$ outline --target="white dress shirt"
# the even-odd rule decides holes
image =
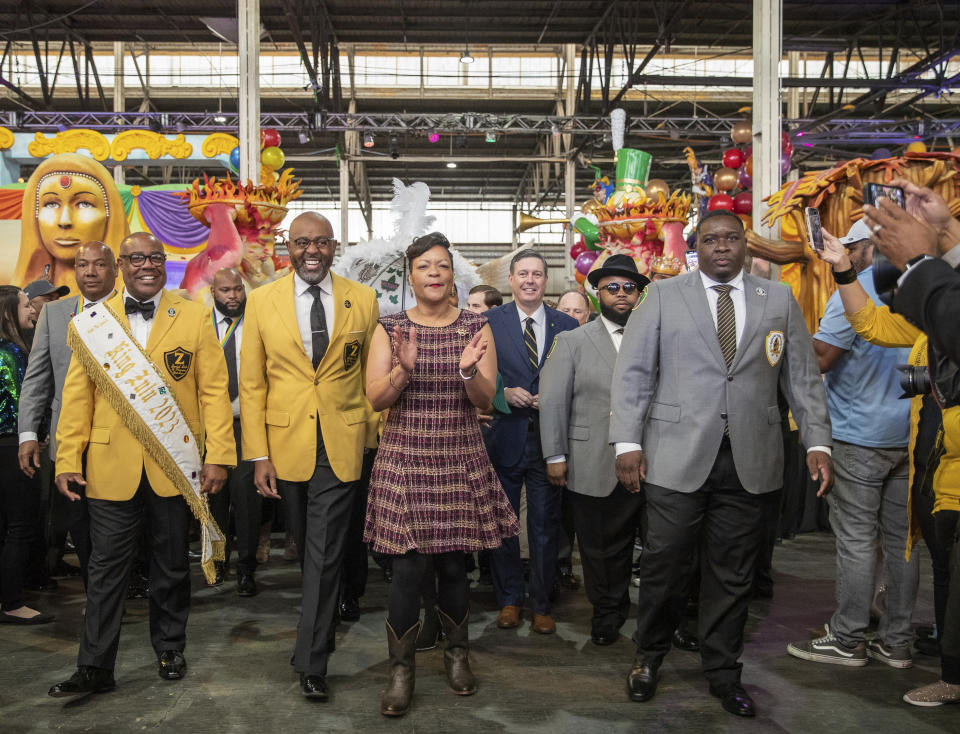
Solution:
[[[313,353],[313,338],[311,326],[311,311],[314,300],[313,295],[307,291],[311,286],[294,273],[294,292],[295,308],[299,331],[306,354],[312,359]],[[321,282],[317,284],[321,290],[320,300],[324,309],[328,338],[332,338],[332,332],[334,320],[334,301],[332,291],[332,279],[329,271]]]
[[[712,286],[721,285],[728,285],[732,286],[729,294],[733,303],[735,312],[736,339],[738,348],[744,331],[746,307],[742,270],[732,279],[724,283],[715,280],[706,275],[703,270],[699,270],[700,275],[715,328],[717,324],[717,305],[719,294]],[[629,442],[618,442],[614,444],[616,456],[629,452],[643,450],[640,444]],[[831,455],[831,448],[824,446],[811,446],[806,452],[821,451]]]
[[[153,302],[154,306],[154,317],[148,320],[139,312],[131,314],[127,314],[127,318],[131,332],[135,340],[145,349],[147,344],[152,326],[155,322],[156,317],[159,304],[163,291],[161,289],[154,297],[142,301],[142,303]],[[125,288],[122,296],[124,305],[128,297],[138,301]]]
[[[615,351],[618,352],[622,341],[622,333],[624,328],[601,315],[599,318],[605,327],[611,338]],[[545,458],[546,463],[558,463],[566,461],[566,454],[560,454]]]
[[[24,431],[19,434],[18,443],[22,444],[28,441],[38,441],[38,436],[36,432],[28,431]],[[115,295],[116,291],[112,291],[96,301],[88,301],[84,300],[83,305],[84,310],[94,305],[104,302]],[[57,396],[58,400],[61,396]]]
[[[215,313],[217,317],[215,325],[218,341],[224,335],[229,327],[227,320],[228,318],[232,324],[234,317],[228,317],[223,314],[217,309],[215,304]],[[240,320],[233,333],[237,368],[239,377],[240,355],[240,350],[242,341],[243,323],[243,316],[239,316]],[[240,415],[239,396],[231,401],[234,419]]]
[[[546,317],[545,308],[542,303],[533,314],[526,314],[518,305],[517,310],[520,319],[521,337],[526,329],[526,320],[529,316],[533,318],[533,330],[537,340],[538,362],[541,360],[544,352],[544,344],[546,337]]]

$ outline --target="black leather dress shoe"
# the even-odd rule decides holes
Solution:
[[[67,680],[52,686],[47,693],[52,697],[64,697],[113,691],[116,685],[112,671],[90,666],[78,666],[77,671]]]
[[[349,597],[343,597],[340,603],[339,608],[340,620],[347,622],[354,622],[360,620],[360,607],[357,599]]]
[[[558,576],[559,583],[562,588],[569,591],[577,591],[580,587],[580,581],[573,573],[571,568],[563,567],[559,569]]]
[[[161,679],[170,680],[175,680],[183,678],[187,669],[186,661],[181,651],[175,650],[162,651],[158,656],[158,674]]]
[[[697,652],[700,650],[699,639],[695,634],[689,633],[681,626],[676,629],[673,634],[672,641],[673,646],[678,649],[690,652]]]
[[[300,685],[302,694],[307,698],[314,700],[323,701],[328,700],[329,695],[327,686],[324,677],[319,675],[308,675],[300,673]]]
[[[733,685],[727,687],[715,689],[711,686],[711,694],[720,698],[722,707],[729,713],[742,717],[755,717],[756,713],[754,702],[747,692],[739,685]]]
[[[605,646],[613,644],[619,639],[619,631],[615,627],[609,626],[600,626],[592,630],[591,639],[592,643],[599,646]]]
[[[250,574],[239,571],[237,573],[237,589],[239,597],[252,597],[257,595],[258,589],[253,574]]]
[[[658,679],[658,672],[657,667],[646,662],[643,656],[638,654],[634,662],[633,667],[627,677],[627,686],[629,698],[636,702],[643,702],[652,698],[656,690]]]

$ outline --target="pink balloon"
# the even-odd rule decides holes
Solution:
[[[751,214],[753,204],[752,197],[752,193],[748,192],[741,192],[733,197],[733,210],[738,214]]]
[[[576,259],[575,265],[577,272],[586,275],[590,270],[598,256],[598,253],[594,251],[586,251],[580,253]]]
[[[792,156],[788,153],[784,151],[781,155],[780,164],[781,175],[785,175],[790,172],[791,166],[791,160]]]

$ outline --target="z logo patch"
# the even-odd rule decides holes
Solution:
[[[169,373],[175,381],[179,381],[187,375],[192,361],[192,353],[180,347],[170,351],[164,352],[164,363]]]
[[[344,345],[343,356],[343,360],[344,370],[348,370],[358,362],[361,354],[361,345],[359,341],[354,340]]]
[[[776,366],[782,357],[784,346],[784,335],[782,331],[776,330],[769,332],[765,339],[765,352],[768,363],[772,366]]]

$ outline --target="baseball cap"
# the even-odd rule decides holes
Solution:
[[[42,296],[56,293],[58,298],[66,296],[70,291],[69,286],[63,285],[58,287],[54,286],[51,282],[45,279],[38,279],[28,284],[23,289],[29,300]]]
[[[861,219],[853,224],[844,237],[840,238],[840,243],[846,246],[862,240],[869,239],[871,235],[871,231],[865,220]]]

